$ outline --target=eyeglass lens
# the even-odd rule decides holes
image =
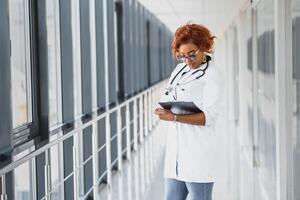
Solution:
[[[198,51],[194,52],[192,52],[187,55],[187,56],[183,55],[179,55],[177,58],[179,59],[177,60],[184,61],[186,60],[184,59],[188,59],[192,61],[195,60],[196,54],[197,56]]]

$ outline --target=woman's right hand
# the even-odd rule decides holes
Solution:
[[[154,114],[158,115],[158,117],[162,120],[169,121],[173,121],[174,117],[174,114],[169,110],[161,108],[157,108],[154,110]]]

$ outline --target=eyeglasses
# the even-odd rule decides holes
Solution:
[[[187,59],[191,61],[194,61],[196,57],[199,52],[199,48],[196,52],[192,52],[187,55],[188,56],[182,55],[178,55],[177,58],[179,61],[184,62],[186,58]]]

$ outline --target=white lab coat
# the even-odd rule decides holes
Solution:
[[[196,75],[197,74],[191,75],[191,73],[198,69],[191,69],[187,65],[183,71],[178,74],[173,83],[176,88],[177,96],[176,101],[191,101],[204,112],[206,119],[206,123],[204,126],[200,125],[194,125],[178,122],[164,122],[166,126],[167,134],[166,150],[164,176],[166,177],[188,182],[215,182],[217,177],[218,163],[218,156],[220,153],[218,150],[218,141],[221,133],[215,132],[215,125],[220,109],[222,90],[221,73],[215,67],[213,61],[210,61],[208,67],[205,72],[205,75],[198,79],[195,79]],[[176,74],[184,67],[185,63],[181,63],[176,66],[172,73],[168,85]],[[171,91],[171,94],[163,94],[160,101],[175,101]],[[172,112],[179,114],[184,114],[184,112],[179,110],[171,109]],[[193,80],[184,85],[175,86],[179,82],[186,82],[190,80]],[[205,68],[206,64],[200,66],[201,69]],[[188,72],[181,76],[182,72]],[[177,174],[176,171],[176,164],[177,166]]]

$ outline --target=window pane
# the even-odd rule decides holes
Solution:
[[[107,17],[108,21],[107,25],[108,33],[112,33],[113,34],[108,34],[107,38],[108,42],[108,52],[109,56],[108,60],[109,70],[109,102],[112,106],[117,100],[116,81],[116,71],[115,52],[115,20],[114,12],[115,8],[114,1],[107,1]]]
[[[48,55],[49,89],[49,122],[50,126],[56,125],[60,122],[59,115],[60,109],[59,107],[60,103],[59,99],[61,95],[59,90],[60,86],[60,74],[59,70],[60,66],[60,59],[59,36],[59,23],[58,19],[59,11],[57,6],[58,2],[55,0],[47,0],[46,3],[47,22],[46,20],[47,28],[47,33]]]
[[[234,27],[233,32],[233,69],[234,77],[235,77],[233,81],[234,83],[234,102],[234,107],[235,123],[239,123],[240,118],[239,115],[239,78],[239,71],[238,64],[239,60],[238,59],[239,53],[237,35],[237,31],[236,27]]]
[[[275,100],[275,83],[274,68],[275,70],[274,61],[274,0],[265,0],[259,2],[257,9],[257,54],[258,76],[258,140],[259,170],[260,193],[266,195],[271,199],[276,199],[276,177],[276,143],[275,124],[276,116],[274,107],[276,107]]]
[[[294,200],[300,199],[300,192],[299,188],[300,180],[300,111],[299,113],[300,105],[300,61],[299,57],[300,45],[300,0],[293,0],[292,3],[293,13],[292,11],[293,20],[292,18],[293,30],[293,43],[292,41],[293,47],[293,84],[294,92],[293,97],[294,101],[293,110],[294,115],[293,118],[293,139],[292,137],[293,145],[293,165],[294,173],[293,171],[294,186],[293,190],[294,190]]]
[[[61,172],[62,160],[62,149],[60,144],[59,144],[52,147],[51,146],[50,153],[50,157],[51,175],[51,197],[54,199],[61,199],[62,195],[62,188],[60,184],[63,178],[63,176]]]
[[[252,76],[253,78],[252,69],[252,13],[251,7],[250,5],[243,14],[241,18],[241,26],[239,30],[241,35],[241,43],[239,43],[240,62],[239,69],[240,73],[239,80],[240,89],[241,93],[240,97],[240,121],[239,125],[242,131],[240,137],[240,153],[245,156],[241,156],[240,167],[240,199],[246,200],[250,200],[255,199],[253,195],[253,176],[250,175],[253,174],[252,162],[253,164],[253,136],[254,138],[253,129],[253,101]]]
[[[240,121],[241,126],[244,126],[243,137],[242,135],[243,141],[240,145],[244,145],[243,149],[247,151],[247,155],[249,160],[253,159],[252,158],[253,133],[253,102],[252,75],[252,31],[251,26],[252,22],[251,17],[252,17],[251,10],[249,6],[243,15],[242,20],[241,35],[242,41],[240,47],[239,53],[241,53],[240,57],[241,59],[239,68],[240,72],[240,83],[242,90],[240,97],[242,103],[240,105],[241,112]]]
[[[23,125],[30,121],[31,121],[31,117],[30,80],[30,58],[29,35],[29,26],[28,19],[29,21],[28,8],[28,2],[21,0],[10,0],[9,3],[10,27],[11,49],[12,56],[11,57],[11,74],[12,94],[13,128]]]
[[[252,22],[251,17],[252,17],[251,12],[251,7],[249,7],[246,12],[245,20],[244,33],[244,44],[243,44],[245,48],[245,57],[243,58],[247,58],[245,61],[246,66],[244,67],[245,71],[245,80],[246,86],[245,90],[246,92],[247,90],[245,99],[247,99],[247,123],[246,121],[247,127],[247,133],[249,144],[248,148],[249,152],[248,152],[250,157],[251,157],[253,141],[253,101],[252,103],[253,95],[253,91],[252,84],[253,86],[252,77],[252,58],[253,60],[252,53],[252,30],[251,26]]]
[[[32,168],[33,168],[31,160],[14,169],[14,182],[15,188],[14,186],[15,192],[15,199],[29,200],[33,199],[32,188],[32,184],[31,180],[32,174]]]

